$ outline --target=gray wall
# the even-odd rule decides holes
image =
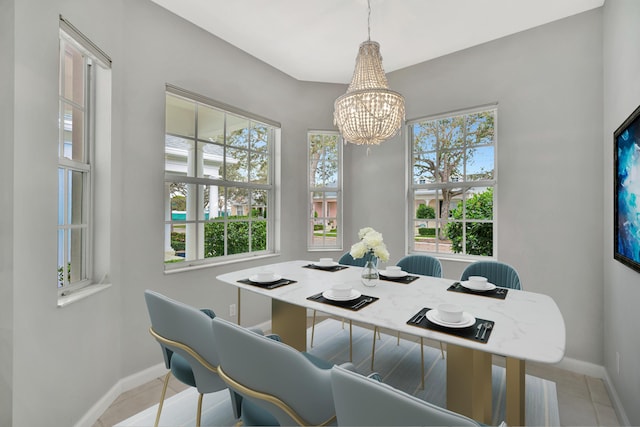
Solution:
[[[0,198],[2,202],[2,212],[0,216],[0,394],[0,426],[9,426],[12,422],[12,415],[13,331],[13,211],[13,122],[14,94],[13,90],[14,70],[13,64],[14,50],[14,0],[0,0],[0,59],[0,91],[1,96],[0,109],[0,161]]]
[[[218,274],[263,263],[320,255],[305,254],[306,198],[306,130],[332,128],[332,104],[347,86],[297,81],[146,1],[21,0],[15,3],[15,69],[0,65],[0,76],[14,78],[15,104],[0,121],[14,114],[14,125],[0,131],[14,154],[13,161],[1,159],[2,176],[14,185],[0,190],[13,204],[15,215],[0,218],[3,244],[16,235],[11,254],[1,262],[2,296],[13,296],[12,314],[0,316],[3,337],[9,337],[13,363],[13,384],[0,383],[0,396],[13,386],[11,404],[14,425],[73,425],[120,380],[160,362],[159,349],[147,333],[148,318],[141,293],[149,287],[196,306],[207,305],[227,319],[229,304],[236,302],[237,290],[214,279]],[[606,210],[600,208],[610,172],[603,176],[602,148],[602,10],[596,10],[389,74],[391,87],[406,95],[408,119],[493,102],[499,103],[498,257],[519,269],[526,290],[552,295],[563,312],[567,328],[567,357],[598,365],[603,364],[603,258],[615,285],[636,277],[608,261],[602,233],[610,234]],[[163,231],[163,163],[164,87],[167,82],[282,123],[282,256],[165,276],[162,266]],[[112,233],[112,288],[60,310],[55,307],[55,232],[56,189],[55,177],[57,125],[57,15],[61,13],[113,57]],[[383,232],[394,262],[405,254],[405,136],[399,136],[366,154],[362,147],[345,146],[345,250],[354,241],[359,227],[370,225]],[[242,293],[242,324],[249,325],[269,319],[269,303],[264,298]],[[638,351],[621,337],[617,340],[624,363],[630,363]],[[465,264],[445,261],[445,276],[457,278]],[[0,48],[11,51],[11,27],[2,27]],[[605,127],[622,120],[634,103],[631,99]],[[637,377],[620,386],[630,401]],[[624,323],[607,318],[611,330]],[[609,301],[609,310],[613,310],[625,301]],[[61,369],[60,360],[74,361]],[[616,11],[608,23],[625,13]]]
[[[640,322],[638,303],[640,299],[640,273],[634,271],[613,259],[613,132],[640,104],[640,52],[638,42],[640,38],[640,2],[633,0],[607,0],[604,9],[604,131],[601,152],[603,158],[604,180],[604,219],[603,223],[604,235],[604,364],[625,409],[630,425],[640,425],[640,408],[638,404],[640,393],[640,336],[637,329]],[[620,353],[620,370],[617,369],[616,353]]]

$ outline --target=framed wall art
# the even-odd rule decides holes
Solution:
[[[640,272],[640,106],[614,131],[614,258],[629,267]]]

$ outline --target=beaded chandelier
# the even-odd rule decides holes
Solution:
[[[337,126],[344,140],[359,145],[376,145],[396,135],[400,129],[405,116],[404,97],[398,93],[389,89],[388,83],[383,69],[379,43],[370,40],[370,27],[369,30],[369,39],[360,45],[352,80],[345,94],[336,99],[334,106],[334,122]],[[370,2],[369,4],[369,22],[370,20]]]

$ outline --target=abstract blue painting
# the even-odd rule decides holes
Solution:
[[[640,105],[614,133],[614,254],[614,258],[626,265],[640,272]]]

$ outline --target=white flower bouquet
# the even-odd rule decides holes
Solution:
[[[369,227],[365,227],[360,230],[358,234],[360,241],[351,246],[350,255],[355,259],[364,257],[367,252],[371,253],[376,257],[382,261],[388,261],[389,257],[389,253],[384,243],[382,234]]]

